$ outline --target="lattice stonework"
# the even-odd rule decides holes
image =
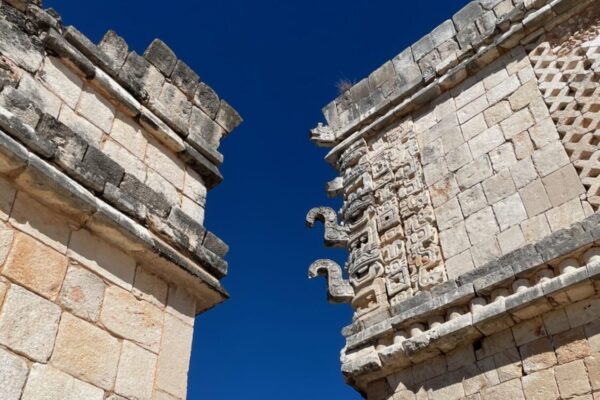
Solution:
[[[539,85],[552,117],[555,122],[562,141],[587,191],[588,200],[597,211],[600,207],[600,37],[600,10],[590,8],[585,12],[560,25],[543,37],[539,43],[531,50],[530,57]]]
[[[445,280],[445,275],[433,210],[428,192],[425,188],[418,145],[409,121],[368,142],[363,140],[353,144],[341,157],[338,165],[343,177],[345,203],[341,213],[348,232],[348,244],[350,256],[346,267],[356,294],[353,303],[359,316],[385,305],[394,303],[411,295],[419,290],[426,289]]]

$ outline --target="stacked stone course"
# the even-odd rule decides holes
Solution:
[[[129,50],[126,42],[110,30],[97,46],[73,27],[65,27],[54,10],[43,10],[38,1],[0,0],[0,398],[4,400],[31,399],[112,399],[185,399],[195,316],[225,300],[229,296],[218,280],[227,274],[227,244],[203,227],[207,192],[222,180],[219,168],[224,158],[217,149],[222,139],[240,124],[242,118],[160,40],[153,41],[142,56]]]
[[[335,211],[324,207],[311,210],[307,218],[311,225],[316,215],[325,222],[326,244],[345,247],[351,252],[344,270],[332,261],[320,260],[311,266],[309,276],[327,275],[331,301],[351,303],[355,311],[352,323],[341,331],[347,340],[340,359],[345,380],[369,399],[600,399],[596,343],[600,255],[598,241],[599,111],[600,1],[564,1],[474,0],[447,21],[326,106],[323,111],[327,122],[310,131],[315,144],[332,148],[325,158],[341,175],[328,185],[329,196],[344,196],[339,223]]]

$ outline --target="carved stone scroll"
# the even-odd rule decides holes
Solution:
[[[331,303],[350,303],[354,297],[354,291],[353,289],[347,280],[343,279],[341,267],[335,261],[324,259],[313,262],[309,268],[308,278],[314,278],[318,276],[324,276],[327,278],[328,286],[328,298]]]

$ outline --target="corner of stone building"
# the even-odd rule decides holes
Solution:
[[[195,316],[227,300],[228,294],[219,281],[228,271],[226,243],[203,226],[207,192],[222,181],[220,142],[242,122],[240,115],[159,39],[152,42],[142,56],[129,49],[125,40],[110,30],[97,46],[74,27],[65,27],[56,11],[42,9],[39,1],[11,0],[0,2],[0,348],[0,399],[21,399],[185,399]]]
[[[451,18],[324,108],[327,125],[319,124],[310,137],[318,145],[332,148],[325,159],[338,170],[340,177],[330,183],[330,193],[342,196],[345,201],[339,213],[325,207],[311,210],[307,218],[312,223],[316,218],[325,224],[325,244],[349,249],[349,258],[344,268],[324,259],[309,268],[327,277],[329,298],[334,302],[350,303],[355,312],[352,323],[341,331],[346,340],[341,359],[344,379],[367,399],[556,399],[600,397],[596,363],[598,284],[598,204],[597,173],[599,96],[600,15],[598,1],[545,1],[473,0]]]

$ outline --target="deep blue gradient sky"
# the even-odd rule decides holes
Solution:
[[[344,251],[327,249],[322,246],[322,227],[310,232],[304,225],[304,215],[312,206],[340,204],[325,197],[324,185],[335,173],[322,159],[326,152],[309,143],[307,131],[322,120],[321,108],[337,96],[336,82],[342,79],[357,81],[414,42],[466,4],[466,0],[405,1],[377,0],[242,0],[184,1],[128,0],[72,1],[46,0],[44,5],[56,8],[66,23],[73,25],[97,42],[109,27],[124,37],[132,48],[141,53],[154,37],[160,37],[210,85],[242,114],[246,121],[220,147],[226,158],[222,170],[226,180],[208,195],[206,226],[230,244],[230,275],[222,281],[231,294],[229,301],[197,318],[189,382],[189,399],[232,400],[353,400],[361,397],[344,384],[340,371],[339,352],[343,345],[340,329],[351,322],[350,306],[326,304],[325,281],[307,281],[307,268],[317,257],[345,261]]]

